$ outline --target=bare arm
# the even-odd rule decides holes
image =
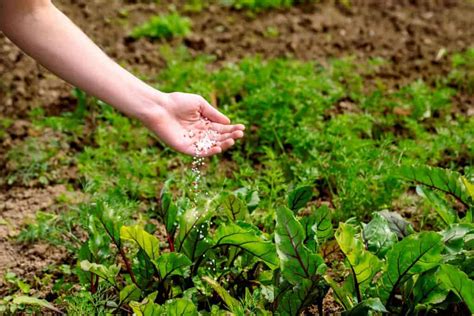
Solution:
[[[168,94],[157,91],[137,78],[113,61],[61,12],[48,0],[0,0],[0,30],[28,54],[60,77],[90,94],[112,105],[129,116],[137,118],[153,131],[165,142],[175,149],[188,154],[194,154],[192,141],[183,137],[185,132],[204,128],[200,119],[204,117],[213,122],[212,127],[220,134],[216,145],[209,154],[215,154],[233,145],[234,139],[242,137],[244,127],[240,125],[230,125],[229,119],[209,105],[204,99],[197,95],[177,93]]]

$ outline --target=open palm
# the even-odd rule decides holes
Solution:
[[[177,151],[190,155],[209,156],[220,153],[233,145],[236,139],[243,137],[244,126],[240,124],[231,125],[229,119],[209,104],[205,99],[198,95],[183,93],[171,93],[157,115],[150,121],[147,122],[147,126],[159,136],[164,142]],[[196,151],[196,143],[204,137],[211,138],[212,144],[209,149]]]

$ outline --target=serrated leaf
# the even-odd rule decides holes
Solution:
[[[463,182],[460,174],[451,170],[427,166],[402,166],[399,170],[399,175],[404,178],[427,186],[449,194],[453,196],[466,206],[470,205],[470,197]]]
[[[387,268],[381,279],[380,293],[381,297],[387,302],[387,307],[391,304],[397,289],[408,279],[414,275],[427,271],[439,265],[442,259],[441,252],[444,247],[441,240],[441,236],[434,232],[422,232],[422,233],[411,235],[405,238],[396,244],[387,252],[386,259]]]
[[[221,298],[227,306],[231,312],[236,313],[243,310],[241,303],[236,299],[231,296],[228,292],[228,290],[223,287],[218,283],[214,280],[206,276],[202,277],[202,279],[208,283]]]
[[[214,247],[225,246],[234,246],[244,250],[254,256],[263,261],[269,268],[274,269],[278,267],[278,259],[276,255],[276,250],[274,244],[268,240],[264,240],[262,236],[257,235],[254,229],[246,228],[232,223],[230,224],[220,226],[215,233],[214,240]]]
[[[133,241],[147,254],[150,260],[154,260],[158,259],[159,255],[159,240],[154,236],[150,234],[143,229],[137,225],[133,226],[122,226],[120,230],[120,237],[125,240]]]
[[[101,278],[107,281],[112,285],[116,285],[116,278],[118,274],[120,271],[120,269],[118,265],[112,265],[107,267],[101,264],[91,263],[86,260],[84,260],[80,262],[80,266],[82,270],[87,271],[88,271],[97,275]]]
[[[450,290],[458,296],[468,307],[470,311],[474,314],[474,281],[470,279],[465,273],[453,266],[449,265],[441,265],[440,269],[437,275],[439,280]]]
[[[178,253],[173,252],[171,253],[165,253],[160,256],[157,260],[153,262],[159,272],[161,278],[164,279],[168,277],[173,275],[177,275],[185,277],[189,274],[189,267],[193,264],[185,255]]]
[[[355,289],[359,291],[360,294],[363,294],[364,290],[370,285],[375,275],[380,269],[381,263],[375,255],[366,250],[362,241],[361,238],[356,236],[356,228],[349,224],[340,223],[335,235],[335,237],[342,251],[345,255],[351,267],[353,273]]]
[[[298,187],[289,193],[288,200],[288,208],[292,210],[292,211],[296,213],[299,209],[303,208],[311,199],[313,194],[312,191],[312,187],[310,186],[302,186]]]
[[[17,296],[13,298],[13,303],[19,305],[21,304],[38,306],[46,308],[55,311],[56,313],[63,314],[62,312],[53,305],[47,301],[46,300],[28,296]]]
[[[305,235],[303,228],[289,209],[280,207],[277,211],[277,221],[275,231],[275,237],[277,253],[280,259],[280,265],[284,278],[294,285],[298,284],[303,279],[310,279],[325,270],[325,265],[323,259],[318,255],[312,252],[304,245]]]
[[[367,245],[367,249],[373,253],[380,258],[383,258],[388,250],[398,241],[397,235],[391,230],[388,221],[384,217],[377,213],[373,213],[373,217],[371,221],[366,225],[363,230],[363,235],[365,242]]]
[[[222,206],[229,219],[234,220],[232,221],[241,220],[246,220],[248,217],[249,212],[248,211],[247,207],[242,200],[239,199],[236,195],[232,194],[231,194],[229,195],[228,195],[223,199]]]

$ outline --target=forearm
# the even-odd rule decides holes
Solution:
[[[114,62],[62,13],[48,1],[42,0],[0,0],[0,28],[7,37],[44,66],[65,80],[115,107],[128,115],[145,120],[150,108],[156,106],[165,100],[165,96],[144,83]],[[17,4],[22,1],[24,5]]]

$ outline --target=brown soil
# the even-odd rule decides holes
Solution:
[[[290,56],[304,60],[315,60],[325,64],[328,58],[353,55],[358,58],[381,57],[390,62],[382,71],[381,77],[387,79],[389,85],[403,84],[418,78],[432,80],[434,76],[446,74],[449,68],[449,62],[445,56],[437,58],[441,49],[445,49],[448,53],[461,51],[474,44],[474,4],[463,1],[385,1],[367,0],[354,2],[351,8],[327,2],[253,14],[212,5],[201,13],[189,14],[193,22],[193,34],[183,41],[194,54],[205,53],[215,55],[217,64],[236,61],[245,56],[259,54],[265,57],[281,57]],[[153,79],[163,65],[163,60],[159,53],[159,46],[165,42],[144,40],[132,41],[127,36],[132,28],[154,14],[166,11],[169,5],[150,3],[124,3],[118,0],[109,1],[105,0],[85,1],[60,0],[55,2],[76,23],[115,59],[128,66],[133,71]],[[0,40],[0,113],[7,117],[25,117],[29,109],[39,106],[50,107],[68,107],[64,102],[70,102],[70,87],[23,54],[2,36]],[[277,30],[278,36],[270,36],[269,28]],[[171,44],[177,45],[181,42],[174,40]]]
[[[351,7],[336,5],[331,1],[285,9],[251,14],[211,5],[201,13],[188,13],[193,22],[193,34],[182,41],[194,55],[205,53],[216,56],[215,67],[227,62],[234,62],[244,57],[259,54],[265,57],[292,57],[304,60],[314,60],[324,65],[330,58],[352,55],[361,60],[373,57],[382,57],[388,62],[378,74],[389,88],[399,86],[418,78],[431,82],[435,77],[444,75],[448,72],[450,63],[447,57],[439,54],[443,49],[450,53],[464,50],[474,44],[474,3],[465,1],[443,0],[436,1],[408,0],[401,1],[353,0]],[[132,40],[126,36],[134,26],[146,20],[152,15],[168,10],[172,5],[150,1],[92,0],[57,0],[56,4],[112,57],[134,72],[147,77],[151,83],[165,64],[158,50],[161,45],[180,46],[181,40],[166,41]],[[16,139],[28,136],[26,131],[16,135],[14,131],[28,128],[28,112],[34,107],[44,107],[48,113],[58,114],[64,109],[70,109],[74,102],[70,95],[71,87],[44,69],[14,46],[4,36],[0,34],[0,118],[24,119],[14,124],[9,139]],[[30,218],[39,210],[45,210],[56,204],[54,197],[66,190],[61,186],[34,189],[18,187],[0,189],[0,265],[0,276],[7,269],[30,278],[50,264],[62,262],[66,258],[65,251],[44,244],[20,245],[12,241],[11,237],[16,235],[25,218]],[[0,143],[0,174],[4,169],[2,156],[10,145]],[[474,105],[473,96],[457,96],[463,104]],[[181,6],[180,1],[174,0],[175,5]],[[340,106],[352,106],[348,103]]]
[[[31,222],[37,211],[54,211],[57,207],[55,205],[57,197],[63,194],[67,194],[66,188],[62,185],[58,185],[45,188],[13,188],[5,192],[0,192],[0,275],[2,276],[8,271],[13,272],[19,276],[26,279],[33,280],[33,276],[41,276],[41,271],[49,265],[64,261],[68,254],[65,250],[50,246],[44,243],[26,244],[19,244],[14,241],[14,237],[18,235],[20,228],[26,223]],[[3,279],[0,277],[0,289],[7,290],[7,288],[2,286]],[[5,293],[0,290],[0,295]]]

